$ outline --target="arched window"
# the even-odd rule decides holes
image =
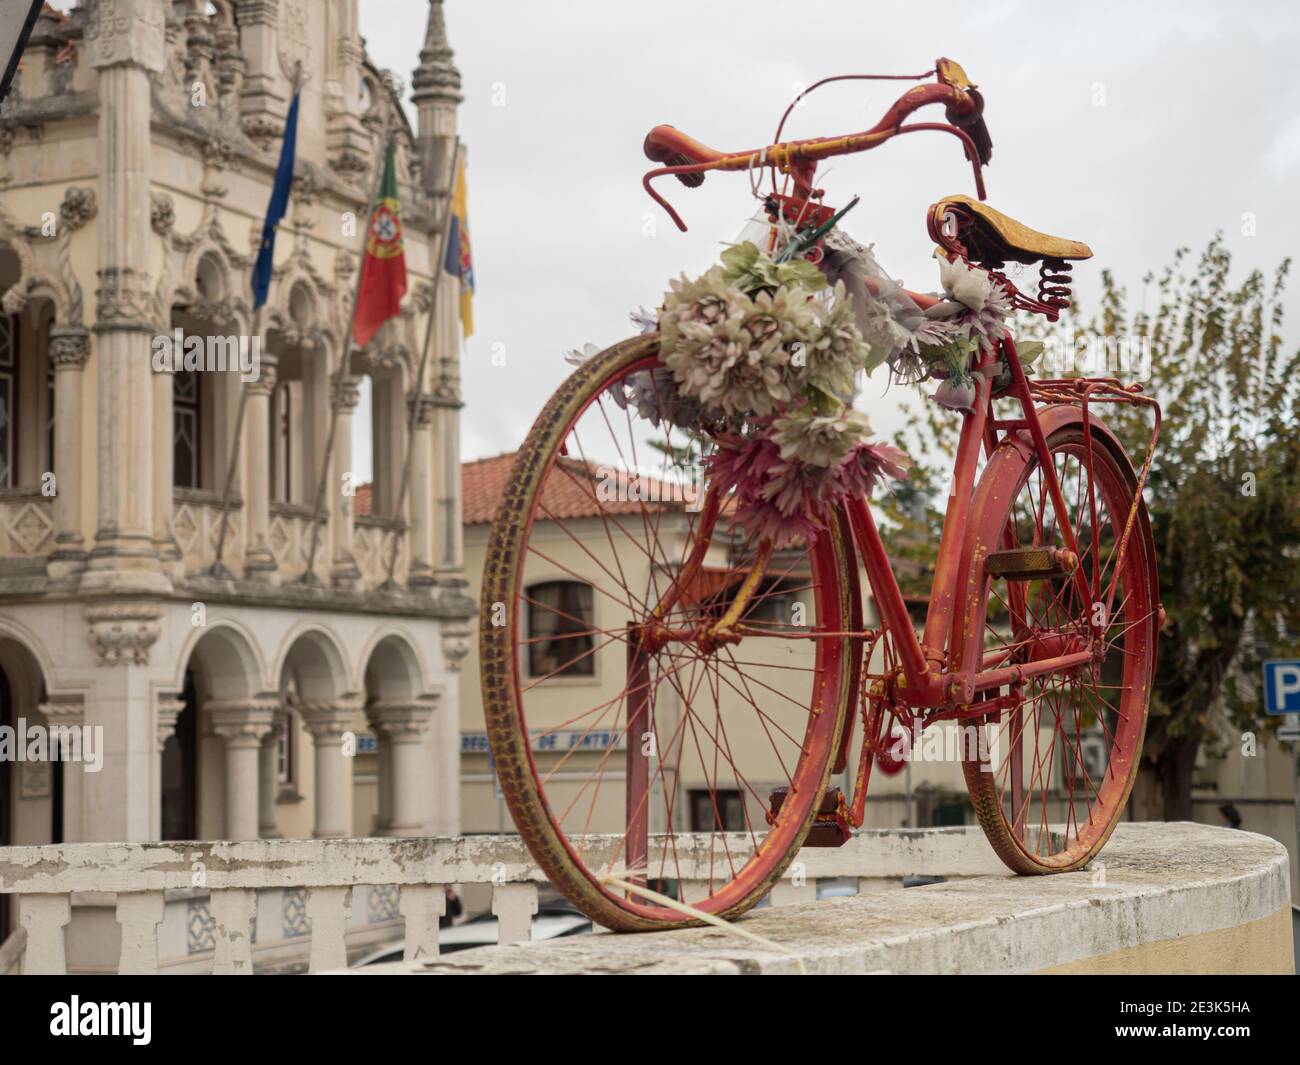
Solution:
[[[16,469],[18,437],[17,431],[18,345],[19,330],[16,315],[0,315],[0,488],[16,487],[17,481]]]
[[[173,484],[178,487],[196,489],[201,487],[200,445],[202,411],[200,382],[198,372],[179,370],[173,376],[173,433],[174,461]]]
[[[293,444],[293,435],[295,428],[293,416],[294,396],[294,383],[286,380],[280,380],[273,391],[268,408],[269,412],[270,472],[271,500],[275,502],[288,503],[292,501],[297,488],[293,470],[294,453]]]
[[[533,677],[591,677],[595,675],[594,608],[593,588],[585,583],[574,581],[551,581],[532,585],[526,592],[528,607],[529,668]]]

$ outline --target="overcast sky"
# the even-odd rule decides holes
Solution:
[[[1036,228],[1090,243],[1097,257],[1075,269],[1085,301],[1104,265],[1140,292],[1140,275],[1165,263],[1179,243],[1199,248],[1221,228],[1239,266],[1272,269],[1300,237],[1295,198],[1300,182],[1300,3],[1167,2],[869,4],[856,0],[793,4],[764,0],[446,0],[449,34],[464,81],[461,130],[468,147],[471,224],[478,285],[475,332],[465,351],[464,456],[469,458],[516,448],[544,398],[568,371],[561,353],[589,342],[605,345],[629,334],[628,310],[657,304],[669,275],[701,272],[754,209],[744,175],[711,175],[698,191],[669,180],[662,188],[691,228],[682,235],[641,190],[642,138],[654,124],[667,122],[724,151],[767,144],[790,96],[821,76],[848,72],[920,73],[942,54],[960,61],[984,94],[995,155],[986,173],[988,202]],[[833,162],[820,182],[834,206],[863,197],[843,225],[856,239],[875,243],[879,263],[910,287],[930,291],[938,282],[923,219],[928,205],[943,194],[974,191],[957,141],[938,134],[899,139],[880,150]],[[850,83],[823,88],[797,111],[786,133],[799,138],[869,128],[906,84]],[[373,59],[408,79],[417,62],[428,6],[425,0],[361,0],[361,28]],[[869,386],[864,401],[882,430],[901,395]],[[1255,215],[1255,236],[1241,233],[1246,213]]]
[[[671,275],[704,270],[755,209],[744,175],[710,175],[700,190],[662,184],[691,229],[682,235],[641,190],[643,136],[655,123],[670,123],[720,150],[756,149],[769,141],[784,106],[802,87],[830,73],[921,73],[941,54],[960,61],[984,94],[995,153],[986,174],[990,203],[1033,227],[1090,243],[1097,257],[1075,270],[1084,304],[1107,266],[1138,295],[1141,275],[1164,264],[1180,243],[1199,248],[1222,229],[1238,267],[1272,269],[1300,238],[1295,196],[1300,184],[1300,5],[1293,1],[1048,3],[1002,0],[884,4],[850,0],[798,3],[769,0],[445,0],[449,33],[465,85],[460,129],[468,147],[471,224],[477,277],[476,332],[465,347],[464,457],[515,449],[543,400],[568,371],[562,352],[592,341],[603,346],[629,334],[628,310],[656,305]],[[925,208],[943,194],[974,191],[956,140],[938,134],[900,139],[876,151],[832,162],[819,181],[833,206],[863,197],[843,228],[875,249],[881,265],[912,288],[932,291],[938,279],[924,225]],[[797,138],[869,128],[905,85],[848,83],[823,88],[797,111],[786,133]],[[374,62],[410,80],[427,22],[427,0],[360,0],[361,29]],[[901,389],[884,396],[874,380],[861,399],[882,432],[894,426]],[[1300,302],[1293,298],[1290,333],[1294,337]],[[1253,216],[1254,236],[1242,234],[1247,214]]]

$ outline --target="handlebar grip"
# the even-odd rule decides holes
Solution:
[[[950,103],[945,110],[946,117],[951,124],[965,131],[970,137],[976,148],[979,165],[988,165],[991,159],[992,145],[991,137],[983,117],[984,103],[982,95],[972,87],[965,91],[975,102],[975,107],[964,116]]]
[[[653,128],[646,137],[642,148],[646,157],[665,166],[685,166],[709,161],[721,154],[710,149],[670,126],[660,125]],[[705,176],[702,172],[674,175],[687,187],[696,188],[703,184]]]

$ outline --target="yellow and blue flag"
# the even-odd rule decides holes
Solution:
[[[463,160],[459,165],[456,177],[451,208],[452,212],[444,265],[445,270],[460,279],[460,313],[463,335],[468,338],[473,332],[472,302],[475,284],[468,223],[467,188]]]

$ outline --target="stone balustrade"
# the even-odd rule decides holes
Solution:
[[[103,921],[115,919],[121,933],[117,961],[94,970],[124,973],[183,972],[248,973],[272,936],[262,915],[289,893],[300,911],[299,929],[310,938],[308,965],[311,972],[344,967],[352,950],[382,941],[366,929],[374,925],[388,942],[405,934],[405,958],[409,963],[436,958],[446,885],[489,885],[502,944],[528,941],[543,875],[517,836],[469,836],[450,838],[267,840],[200,842],[94,843],[0,848],[0,893],[17,901],[17,927],[28,937],[20,966],[22,973],[62,973],[70,970],[65,934],[74,910],[97,905]],[[997,873],[1002,867],[977,832],[939,830],[925,833],[865,833],[842,848],[805,850],[770,895],[774,907],[815,900],[818,880],[851,878],[863,892],[898,885],[912,873],[958,878]],[[200,959],[173,958],[161,946],[160,930],[193,912],[201,899],[206,950]],[[685,879],[708,879],[708,836],[678,837],[675,858]],[[617,856],[619,837],[595,837],[584,844],[589,853]],[[388,910],[379,921],[356,920],[375,908],[375,891]],[[738,835],[728,843],[737,854],[751,846],[748,836]]]

